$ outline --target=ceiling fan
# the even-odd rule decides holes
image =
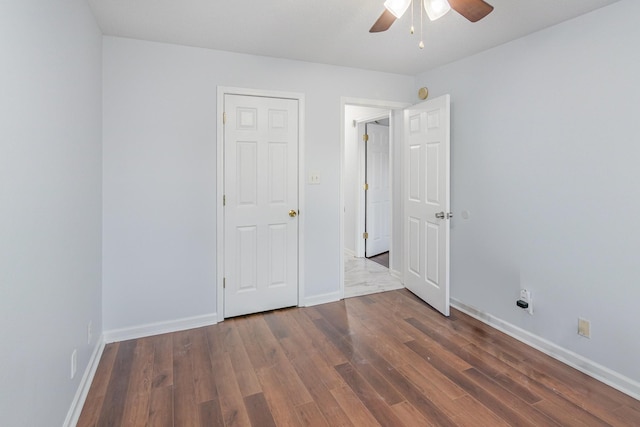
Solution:
[[[452,8],[471,22],[476,22],[490,13],[494,7],[482,0],[424,0],[424,7],[430,20],[434,21],[444,15]],[[368,31],[372,33],[385,31],[398,19],[404,14],[412,2],[412,0],[386,0],[384,4],[385,9],[379,18]]]

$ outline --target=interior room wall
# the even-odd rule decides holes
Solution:
[[[61,426],[64,421],[102,330],[101,319],[101,34],[84,0],[23,0],[0,2],[0,199],[0,338],[0,426]],[[70,379],[72,349],[77,349],[77,372],[74,379]],[[94,332],[90,343],[87,330],[90,321]]]
[[[300,208],[304,219],[304,280],[306,301],[316,301],[339,296],[340,258],[340,180],[341,96],[399,101],[408,99],[413,90],[414,77],[194,48],[111,37],[104,37],[104,244],[103,248],[104,314],[105,330],[111,330],[216,313],[215,255],[216,229],[216,116],[216,87],[226,86],[305,93],[305,169],[320,173],[321,184],[305,186],[305,206]]]
[[[428,86],[432,95],[452,94],[452,181],[451,294],[454,299],[496,317],[635,381],[640,383],[640,336],[637,332],[640,266],[640,228],[634,223],[640,215],[640,155],[638,110],[640,63],[638,52],[640,1],[625,0],[488,51],[419,75],[415,87]],[[521,287],[531,290],[534,312],[532,317],[515,305]],[[577,335],[578,316],[591,321],[591,339]],[[468,211],[468,220],[462,219],[461,212]]]

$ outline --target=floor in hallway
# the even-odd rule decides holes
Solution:
[[[357,258],[352,255],[345,253],[345,298],[404,288],[401,280],[391,275],[389,269],[367,258]]]

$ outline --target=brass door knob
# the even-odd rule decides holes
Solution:
[[[297,213],[295,209],[294,211],[293,209],[289,211],[289,216],[292,217],[296,217]]]

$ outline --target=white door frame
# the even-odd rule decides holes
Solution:
[[[345,164],[345,134],[346,130],[345,115],[345,107],[348,105],[377,108],[383,108],[391,110],[396,110],[405,108],[411,105],[410,103],[392,101],[376,100],[361,98],[341,97],[340,114],[341,125],[340,140],[340,218],[339,225],[340,229],[339,242],[339,257],[340,261],[339,282],[339,287],[340,297],[344,299],[344,245],[345,241],[344,237],[345,214],[344,216],[345,206],[344,172]],[[402,141],[394,141],[393,134],[394,125],[393,117],[390,117],[390,124],[389,128],[390,136],[390,145],[398,143],[402,143]],[[390,179],[393,183],[394,176],[393,165],[393,158],[390,158]],[[391,217],[392,222],[395,220],[392,212]]]
[[[305,216],[304,179],[305,173],[304,154],[305,94],[299,93],[219,86],[217,86],[217,104],[216,125],[217,129],[216,174],[217,179],[216,188],[216,281],[217,321],[224,321],[224,291],[223,287],[224,265],[224,216],[223,205],[224,183],[224,127],[223,122],[224,96],[228,94],[235,95],[293,99],[298,100],[298,141],[299,145],[298,154],[298,199],[299,203],[298,230],[298,307],[304,299],[305,294],[304,279],[304,220]]]

